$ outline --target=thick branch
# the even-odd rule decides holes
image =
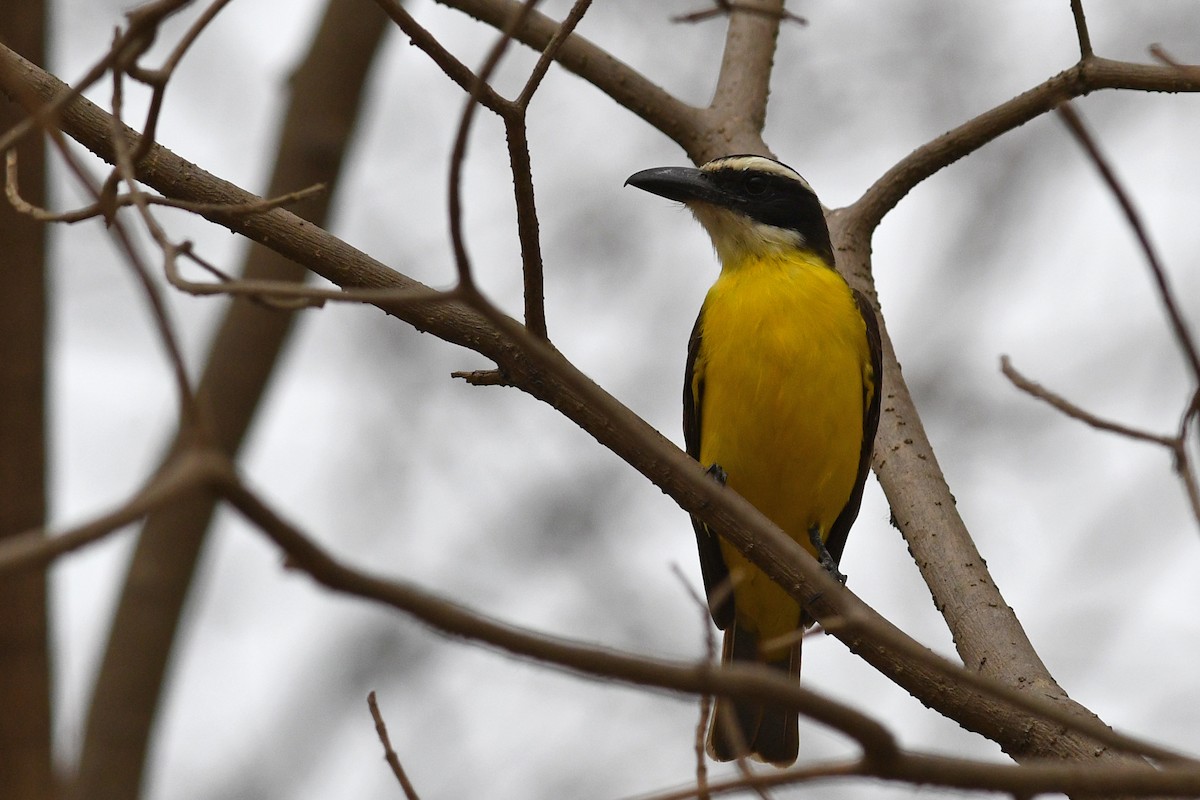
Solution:
[[[699,163],[727,154],[744,152],[766,154],[761,132],[765,123],[770,81],[775,50],[784,4],[782,0],[757,0],[741,3],[731,11],[719,76],[712,103],[707,110],[700,152],[688,149],[689,156]],[[747,10],[746,5],[758,11]]]
[[[885,325],[881,319],[884,348],[884,400],[873,466],[890,501],[893,513],[939,609],[947,621],[963,663],[1008,684],[1052,699],[1071,713],[1094,720],[1092,713],[1070,700],[1044,666],[1020,624],[994,583],[958,512],[903,377]],[[1103,88],[1131,88],[1167,91],[1195,91],[1200,89],[1200,69],[1126,64],[1093,57],[923,146],[888,171],[854,204],[829,215],[839,266],[857,287],[874,297],[870,241],[878,222],[915,185],[997,137],[1050,110],[1064,100]],[[1000,743],[1013,757],[1035,756],[1050,749],[1088,760],[1093,754],[1085,740]]]

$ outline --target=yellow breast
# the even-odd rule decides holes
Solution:
[[[700,460],[704,465],[719,464],[728,476],[728,484],[810,551],[808,530],[818,525],[824,537],[850,497],[857,475],[863,431],[863,385],[869,362],[865,325],[846,281],[814,255],[795,252],[728,263],[704,300],[701,347],[694,366],[693,393],[703,380]],[[741,575],[734,591],[739,622],[765,637],[787,634],[799,625],[800,608],[736,550],[722,543],[723,554],[732,574]]]

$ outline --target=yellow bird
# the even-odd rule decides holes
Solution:
[[[777,161],[756,155],[730,155],[696,168],[667,167],[638,171],[626,183],[686,205],[710,235],[722,272],[706,296],[689,341],[683,398],[685,443],[688,453],[757,508],[844,581],[837,568],[850,527],[859,511],[879,416],[880,340],[876,319],[868,302],[837,273],[829,233],[818,197],[798,173]],[[799,679],[802,630],[813,622],[790,596],[739,552],[693,516],[703,576],[714,622],[724,633],[722,661],[762,662]],[[721,700],[716,705],[708,737],[709,756],[724,761],[746,755],[781,766],[794,762],[798,752],[798,713],[758,702]]]

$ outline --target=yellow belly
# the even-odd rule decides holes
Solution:
[[[847,502],[856,482],[863,431],[863,381],[869,362],[865,325],[845,280],[814,257],[794,257],[728,264],[706,297],[701,331],[702,341],[694,369],[693,389],[703,380],[700,462],[722,466],[733,488],[811,552],[808,531],[816,525],[824,538]],[[737,551],[721,541],[722,554],[735,580],[734,597],[738,622],[765,639],[788,634],[800,625],[800,607]]]

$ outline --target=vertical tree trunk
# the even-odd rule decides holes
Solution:
[[[0,200],[0,367],[0,538],[42,525],[45,511],[45,280],[44,274],[46,226],[15,212],[7,202]],[[50,678],[47,635],[46,571],[32,568],[0,579],[0,794],[24,800],[48,800],[56,795],[51,766]],[[38,65],[45,65],[45,7],[42,0],[27,0],[8,5],[0,15],[0,40]],[[45,192],[44,146],[41,135],[30,138],[18,148],[22,192],[27,200],[41,205]],[[25,117],[19,105],[0,97],[0,132]]]

